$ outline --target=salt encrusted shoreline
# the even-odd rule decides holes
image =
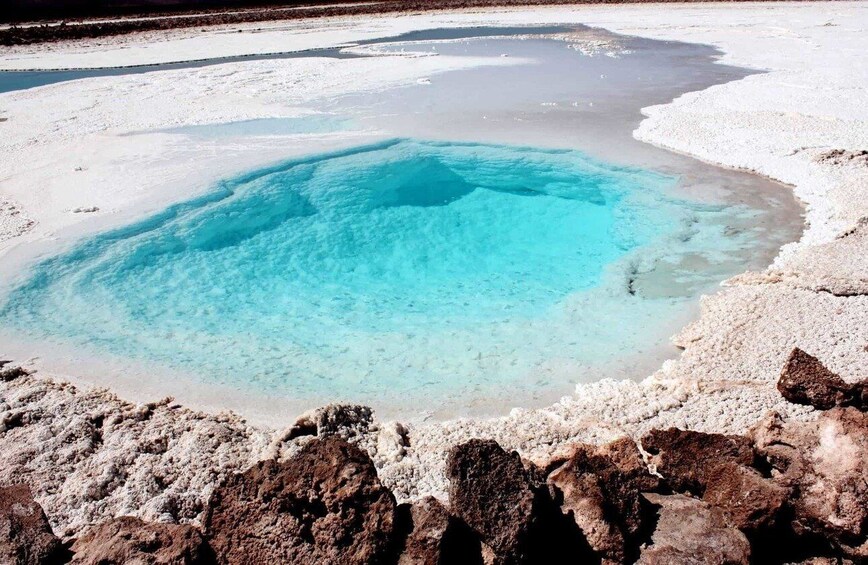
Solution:
[[[727,166],[752,170],[790,184],[806,206],[808,227],[801,241],[785,247],[768,271],[735,276],[721,292],[703,299],[701,318],[674,338],[685,352],[641,383],[605,381],[577,387],[576,394],[540,411],[516,409],[506,418],[379,424],[360,436],[360,444],[371,453],[383,481],[402,499],[446,495],[444,458],[448,448],[474,437],[491,438],[531,460],[543,462],[576,442],[603,443],[625,434],[636,438],[649,429],[676,426],[708,432],[742,433],[773,409],[795,420],[813,418],[811,409],[786,403],[773,387],[787,354],[795,345],[813,354],[849,382],[863,376],[868,365],[868,226],[868,167],[859,159],[829,159],[832,150],[856,151],[868,148],[868,69],[858,63],[868,48],[868,5],[855,3],[828,4],[617,6],[498,11],[417,17],[413,24],[431,28],[442,24],[579,22],[652,38],[712,43],[725,51],[724,62],[765,69],[769,72],[680,97],[670,104],[650,108],[635,135],[642,140]],[[69,536],[90,521],[126,512],[160,520],[190,520],[197,507],[184,505],[192,493],[207,491],[225,474],[292,447],[286,432],[252,426],[235,416],[215,417],[164,404],[150,408],[132,407],[105,392],[80,390],[42,378],[24,377],[2,384],[2,422],[14,422],[18,412],[43,414],[14,434],[15,446],[4,444],[10,433],[0,434],[0,482],[55,473],[53,482],[35,483],[36,497],[60,531]],[[113,435],[111,444],[94,443],[91,418],[137,410],[148,416]],[[148,447],[150,440],[166,447],[158,451]]]

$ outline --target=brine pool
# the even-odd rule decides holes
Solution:
[[[87,355],[129,360],[149,379],[184,380],[192,388],[215,386],[300,407],[336,401],[368,403],[389,414],[443,414],[496,413],[512,406],[533,406],[570,392],[575,384],[609,376],[641,378],[676,351],[665,340],[696,313],[698,298],[728,276],[767,264],[781,244],[796,238],[801,227],[799,209],[786,189],[746,174],[718,169],[631,140],[641,106],[667,101],[678,93],[745,76],[748,72],[716,64],[710,48],[615,36],[577,27],[570,32],[513,30],[501,36],[435,40],[423,36],[377,45],[382,52],[411,51],[522,58],[524,64],[450,72],[408,87],[315,102],[313,117],[193,127],[161,132],[190,139],[229,139],[233,144],[256,138],[365,130],[372,139],[353,147],[298,157],[225,179],[202,197],[174,205],[154,216],[80,242],[70,250],[41,262],[2,299],[0,324],[35,342],[55,343]]]

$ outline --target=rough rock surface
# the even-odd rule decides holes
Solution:
[[[215,563],[214,556],[198,529],[188,525],[149,523],[133,517],[120,517],[90,528],[72,545],[74,555],[71,563],[78,565],[123,565],[127,564],[146,565],[203,565]]]
[[[591,549],[581,532],[571,520],[563,515],[552,500],[539,470],[525,468],[517,452],[505,452],[495,441],[475,439],[452,449],[447,460],[447,471],[450,481],[449,497],[451,511],[477,533],[495,561],[503,564],[548,562],[560,555],[574,555],[576,559],[591,558]]]
[[[640,493],[653,491],[659,487],[659,479],[650,474],[634,441],[626,437],[601,447],[578,445],[568,460],[548,475],[548,482],[554,489],[563,511],[570,514],[587,539],[590,546],[608,562],[619,563],[628,558],[633,558],[644,517]]]
[[[729,436],[674,429],[652,431],[642,439],[643,447],[651,454],[650,461],[663,476],[666,483],[673,491],[692,494],[713,505],[725,513],[730,525],[752,533],[774,526],[778,517],[790,495],[790,488],[766,478],[754,467],[757,457],[749,439],[741,436]]]
[[[0,563],[11,565],[34,565],[58,562],[63,550],[60,540],[53,534],[47,518],[39,504],[34,501],[29,487],[24,483],[0,488]]]
[[[831,409],[814,422],[785,422],[776,414],[771,415],[750,433],[758,451],[772,464],[775,480],[780,484],[793,489],[793,496],[789,503],[793,509],[792,527],[796,534],[830,541],[845,554],[855,559],[868,559],[868,483],[865,479],[868,475],[868,414],[851,407]]]
[[[138,405],[123,401],[103,390],[87,390],[30,375],[12,368],[0,369],[0,412],[0,482],[28,482],[42,505],[59,537],[66,539],[81,532],[87,526],[116,516],[135,515],[147,521],[194,522],[198,520],[213,489],[226,475],[243,470],[263,456],[271,440],[267,432],[253,427],[237,416],[226,414],[208,415],[183,408],[170,400]]]
[[[346,438],[367,433],[373,425],[373,411],[368,407],[360,405],[340,404],[331,404],[308,412],[299,417],[287,433],[287,438],[291,439],[307,435],[338,435]]]
[[[651,455],[649,461],[658,473],[662,475],[669,487],[678,492],[689,492],[698,496],[702,495],[709,480],[709,472],[716,464],[731,463],[744,466],[752,465],[756,456],[749,440],[741,436],[714,434],[671,428],[664,430],[652,430],[641,439],[642,448]]]
[[[649,494],[644,497],[654,505],[659,506],[659,517],[656,528],[652,536],[652,544],[642,549],[638,563],[645,565],[696,565],[703,564],[732,565],[749,563],[750,555],[750,545],[744,534],[737,529],[730,526],[723,512],[702,501],[680,495],[665,496],[657,494]]]
[[[259,462],[246,472],[232,476],[214,492],[206,519],[206,530],[213,548],[221,562],[229,564],[260,563],[318,563],[363,564],[380,562],[391,552],[394,539],[396,503],[392,494],[381,485],[370,457],[358,448],[335,436],[310,441],[289,461],[282,463],[272,460]]]
[[[450,486],[450,503],[452,512],[469,525],[496,554],[508,561],[517,561],[527,558],[530,552],[530,539],[535,522],[539,520],[540,502],[537,487],[524,467],[517,453],[506,453],[496,442],[489,440],[472,440],[467,443],[456,447],[451,451],[447,463]]]
[[[791,489],[764,477],[755,469],[733,463],[716,464],[710,468],[702,500],[720,509],[725,513],[730,524],[746,532],[755,532],[774,526],[779,515],[791,494]]]
[[[788,400],[795,403],[810,405],[822,410],[830,409],[836,406],[856,406],[864,411],[868,405],[868,383],[864,381],[849,384],[839,376],[828,369],[815,357],[795,347],[783,369],[777,387],[781,394]]]
[[[482,565],[481,545],[477,537],[459,520],[450,516],[448,510],[438,501],[432,497],[427,497],[410,505],[403,505],[399,510],[405,514],[409,531],[398,561],[399,565],[477,564]]]

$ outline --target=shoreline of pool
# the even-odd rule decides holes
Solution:
[[[646,117],[634,134],[638,139],[720,165],[752,171],[793,186],[794,193],[807,207],[807,228],[800,241],[785,246],[768,270],[733,277],[720,292],[703,298],[701,318],[683,329],[673,340],[684,352],[641,382],[608,380],[576,386],[576,392],[543,409],[514,409],[507,417],[410,423],[405,427],[412,446],[397,448],[391,439],[395,423],[382,422],[359,443],[371,452],[383,481],[402,499],[414,499],[430,494],[442,499],[447,495],[442,456],[450,447],[475,436],[492,438],[532,461],[548,460],[577,442],[601,443],[623,435],[638,437],[651,428],[678,426],[709,432],[741,433],[773,409],[795,419],[813,418],[811,409],[784,402],[773,386],[782,365],[794,345],[810,352],[846,379],[854,379],[868,362],[868,323],[868,258],[868,225],[860,219],[868,215],[863,203],[868,192],[868,170],[858,158],[831,154],[835,150],[855,151],[867,147],[868,111],[857,108],[868,99],[868,76],[830,75],[825,70],[833,59],[858,56],[860,37],[850,31],[850,51],[842,54],[838,39],[822,28],[830,17],[825,5],[811,4],[739,5],[626,6],[582,7],[529,11],[604,27],[616,32],[687,41],[702,39],[723,49],[725,62],[766,69],[770,72],[681,96],[671,103],[645,109]],[[251,435],[251,450],[237,460],[239,469],[270,453],[269,447],[286,432],[252,427],[235,419],[234,425]],[[784,32],[769,38],[766,17],[781,17],[779,24],[810,35],[818,48],[803,61],[800,43]],[[70,407],[70,389],[61,384],[34,382],[19,385],[47,389],[45,403]],[[37,498],[54,512],[57,522],[76,523],[61,499],[39,492]],[[850,22],[868,21],[868,7],[844,2]],[[93,404],[117,405],[113,394],[93,391],[82,394]],[[492,21],[518,19],[528,11],[491,11]],[[485,12],[453,15],[459,24],[487,17]],[[25,394],[14,382],[3,384],[5,395]],[[824,80],[824,91],[812,93],[803,86]],[[736,38],[732,31],[747,19],[753,23]],[[626,20],[645,15],[641,26]],[[184,427],[182,419],[166,426]],[[219,418],[203,414],[194,418]]]

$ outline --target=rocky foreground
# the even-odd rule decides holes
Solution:
[[[92,525],[65,529],[74,535],[59,537],[30,489],[46,492],[46,484],[28,484],[27,462],[18,461],[22,473],[4,475],[5,486],[0,487],[0,563],[156,564],[331,563],[339,564],[532,563],[643,563],[647,564],[868,563],[868,381],[846,383],[810,355],[795,349],[784,368],[777,388],[788,400],[823,410],[813,422],[787,421],[773,412],[744,436],[713,434],[678,429],[652,430],[637,441],[626,437],[602,446],[576,445],[571,454],[538,466],[502,449],[494,440],[475,439],[454,447],[448,454],[449,505],[430,497],[401,505],[381,482],[367,449],[353,442],[371,414],[362,407],[335,406],[301,419],[282,439],[297,446],[292,453],[261,460],[238,474],[213,466],[214,487],[204,504],[188,501],[197,517],[192,524],[171,523],[170,515],[150,522],[131,516],[110,516]],[[10,407],[7,391],[0,401],[0,441],[40,416]],[[89,444],[59,431],[57,472]],[[116,414],[114,422],[91,423],[91,442],[100,442],[98,429],[132,419],[154,418],[154,407],[143,407],[135,414]],[[19,369],[0,371],[4,384],[31,377]],[[62,499],[66,505],[86,502],[95,492]],[[124,482],[123,469],[107,469],[106,476]],[[156,488],[169,489],[160,473],[153,469]],[[214,437],[214,447],[233,444],[232,437]],[[154,437],[152,449],[170,449]],[[8,465],[19,453],[2,454]]]

